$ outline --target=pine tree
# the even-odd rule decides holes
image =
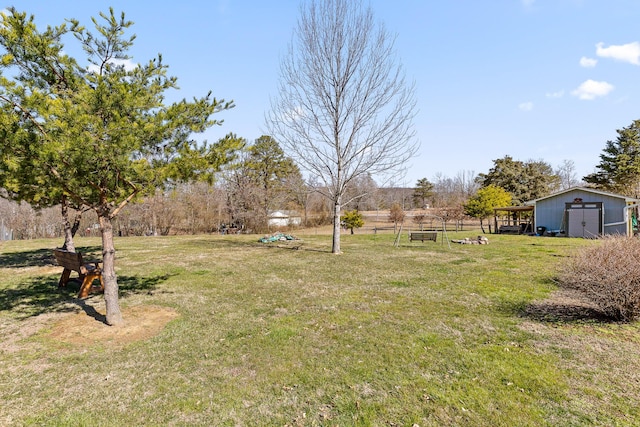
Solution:
[[[119,306],[112,221],[125,206],[136,197],[152,191],[167,180],[207,177],[223,163],[229,160],[237,147],[237,141],[230,137],[212,145],[197,145],[190,136],[220,122],[211,118],[212,114],[231,108],[233,104],[207,96],[197,99],[165,105],[165,91],[176,88],[176,78],[167,76],[167,67],[160,56],[143,64],[132,64],[127,53],[136,36],[124,37],[131,24],[122,13],[118,20],[111,8],[108,14],[100,13],[101,20],[94,19],[96,34],[89,32],[75,20],[39,32],[32,17],[11,8],[0,17],[0,122],[0,185],[7,190],[8,196],[41,206],[54,205],[66,199],[75,206],[87,207],[97,212],[102,236],[103,269],[107,324],[116,325],[123,322]],[[62,40],[66,34],[73,34],[87,55],[88,67],[81,66],[78,61],[66,54]]]
[[[417,181],[413,196],[414,204],[416,206],[422,208],[426,207],[428,199],[433,196],[433,191],[434,185],[426,178],[422,178]]]
[[[477,180],[482,187],[493,185],[502,188],[511,194],[516,204],[546,196],[556,190],[560,187],[560,177],[556,175],[551,165],[541,160],[536,161],[530,160],[525,162],[513,159],[510,155],[502,158],[494,160],[494,165],[487,174],[479,174]]]
[[[600,163],[596,166],[597,172],[583,177],[584,181],[604,190],[620,193],[629,196],[636,197],[640,196],[640,120],[635,120],[631,125],[623,129],[617,130],[618,136],[615,141],[608,140],[600,158]]]

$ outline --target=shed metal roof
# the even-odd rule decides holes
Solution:
[[[555,197],[577,190],[605,196],[623,199],[627,202],[638,202],[639,199],[634,198],[618,194],[607,192],[593,188],[577,186],[564,190],[533,200],[525,202],[525,205],[533,206],[539,201],[540,201]]]
[[[507,207],[500,207],[494,208],[494,211],[507,211],[511,212],[526,211],[531,211],[535,208],[532,206],[511,206]]]

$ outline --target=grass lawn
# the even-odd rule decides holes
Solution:
[[[305,241],[299,250],[257,242],[257,236],[200,236],[120,238],[116,240],[120,301],[128,325],[119,331],[100,323],[105,307],[100,294],[83,301],[74,298],[79,285],[71,282],[66,290],[56,288],[62,268],[55,266],[50,250],[62,242],[54,240],[1,242],[0,254],[0,425],[103,426],[145,425],[286,426],[525,426],[640,425],[640,331],[637,324],[609,323],[574,295],[558,291],[551,279],[575,248],[595,242],[576,239],[489,235],[489,246],[409,242],[405,235],[397,248],[392,235],[343,235],[341,256],[330,254],[331,236],[297,233]],[[77,238],[76,245],[82,252],[99,254],[99,238]],[[475,237],[478,232],[461,232],[449,238]],[[153,312],[174,313],[161,319]]]

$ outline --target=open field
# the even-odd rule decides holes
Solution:
[[[638,325],[607,322],[576,296],[556,289],[552,278],[575,247],[598,243],[574,239],[489,235],[489,246],[409,242],[405,235],[396,249],[392,233],[343,235],[342,256],[330,255],[330,236],[317,230],[303,236],[302,248],[257,243],[257,236],[200,236],[121,238],[116,240],[118,274],[126,326],[119,330],[103,325],[104,305],[100,294],[83,301],[73,299],[79,286],[71,282],[68,289],[56,289],[61,268],[54,265],[50,249],[62,242],[51,240],[2,242],[0,251],[0,425],[103,426],[144,425],[288,426],[527,426],[640,425],[640,331]],[[99,253],[99,238],[77,238],[76,245],[85,253]],[[450,238],[476,237],[478,231],[450,233]]]

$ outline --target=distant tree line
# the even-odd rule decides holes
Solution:
[[[301,227],[311,227],[332,224],[332,201],[323,194],[321,184],[306,180],[293,160],[287,156],[274,138],[264,135],[250,143],[239,137],[242,148],[234,161],[225,166],[213,181],[173,182],[157,189],[155,193],[134,200],[125,207],[113,221],[114,234],[120,236],[140,236],[215,233],[231,230],[244,233],[268,233],[276,228],[269,225],[269,214],[275,211],[286,211],[301,218]],[[347,218],[357,217],[356,212],[375,211],[389,211],[388,220],[395,225],[408,220],[406,213],[410,211],[411,225],[421,227],[437,217],[456,227],[470,217],[480,219],[488,217],[495,205],[495,200],[487,200],[487,192],[478,192],[486,187],[506,189],[509,199],[499,198],[500,204],[515,204],[521,201],[543,196],[562,187],[561,173],[542,161],[520,162],[507,156],[494,161],[494,166],[487,174],[462,171],[452,178],[437,173],[432,182],[425,178],[418,179],[414,187],[390,186],[381,188],[372,176],[366,175],[353,180],[345,190],[350,202],[344,205],[343,212],[351,212]],[[0,218],[4,227],[14,239],[26,239],[63,236],[64,231],[59,206],[35,209],[25,202],[19,203],[0,199]],[[98,217],[90,211],[83,213],[78,228],[79,235],[99,235]],[[483,206],[478,207],[477,197],[480,193]],[[474,207],[466,209],[471,200]],[[572,171],[564,164],[565,171]]]
[[[119,236],[216,233],[228,230],[245,233],[266,233],[275,230],[269,223],[269,214],[275,211],[284,211],[301,218],[299,226],[308,227],[332,224],[333,219],[332,200],[326,196],[322,183],[306,180],[294,160],[286,155],[279,143],[271,136],[263,135],[251,143],[232,135],[239,149],[234,159],[228,162],[211,180],[189,181],[170,180],[152,194],[137,198],[127,205],[113,221],[114,233]],[[370,174],[365,174],[353,180],[345,187],[344,196],[350,201],[343,205],[343,212],[350,212],[347,218],[358,218],[357,213],[367,211],[389,211],[388,220],[396,226],[406,220],[406,212],[411,211],[410,218],[414,226],[421,227],[436,217],[456,227],[471,217],[482,221],[492,216],[494,207],[518,205],[580,184],[633,196],[637,194],[640,180],[640,122],[634,122],[630,127],[618,131],[620,137],[615,141],[608,141],[596,173],[586,176],[582,182],[577,178],[573,161],[567,160],[555,168],[543,160],[519,161],[508,155],[494,160],[492,168],[485,173],[462,171],[452,178],[436,172],[432,181],[426,178],[418,179],[413,187],[393,186],[381,187]],[[44,207],[0,199],[0,238],[26,239],[63,236],[65,229],[58,206]],[[98,217],[92,212],[82,212],[69,207],[73,213],[82,213],[78,228],[80,235],[99,235]]]

